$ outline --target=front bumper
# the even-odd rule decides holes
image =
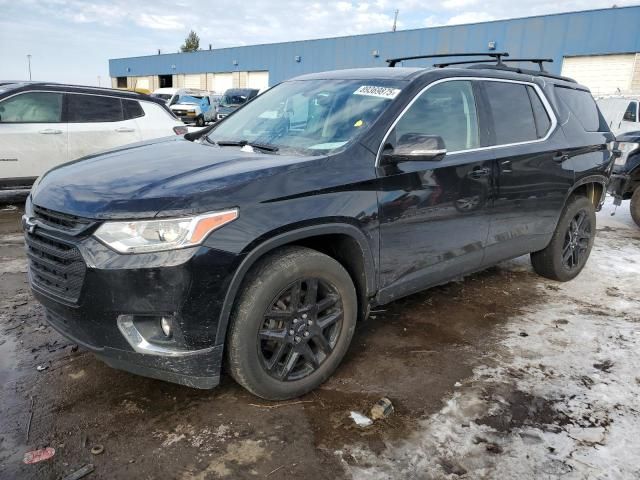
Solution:
[[[45,307],[47,319],[56,330],[76,343],[93,352],[110,366],[137,374],[199,388],[211,388],[218,384],[223,354],[223,338],[215,338],[224,297],[233,273],[240,260],[237,255],[202,247],[148,254],[130,255],[117,254],[90,236],[69,236],[39,225],[33,233],[26,233],[29,261],[29,280],[34,296]],[[49,285],[45,280],[55,281],[52,272],[43,272],[38,260],[37,243],[33,241],[33,236],[54,239],[77,250],[86,268],[80,277],[77,293],[65,296],[59,286]],[[147,327],[163,316],[171,319],[172,331],[168,340],[164,340],[157,327]],[[47,256],[42,260],[51,267],[51,252],[45,252]],[[66,255],[77,263],[77,256]]]

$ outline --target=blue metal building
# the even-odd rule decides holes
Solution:
[[[272,85],[286,79],[309,72],[356,67],[368,67],[385,65],[385,59],[389,57],[439,53],[489,51],[492,43],[497,51],[508,51],[512,57],[550,57],[555,61],[547,68],[553,73],[567,73],[563,63],[569,57],[591,57],[569,71],[593,75],[594,57],[621,56],[614,61],[624,61],[626,70],[632,64],[627,90],[635,83],[635,53],[640,51],[640,6],[633,6],[486,22],[474,24],[428,28],[353,36],[208,50],[189,53],[179,53],[115,59],[109,61],[110,74],[113,80],[113,86],[125,87],[125,76],[128,80],[127,86],[132,86],[132,79],[139,79],[151,89],[162,85],[161,77],[174,86],[195,86],[196,78],[200,79],[200,87],[207,87],[210,79],[215,84],[215,74],[229,74],[236,75],[223,80],[220,76],[218,84],[228,86],[252,83],[246,76],[252,72],[263,72],[261,77],[254,75],[254,81]],[[430,66],[434,61],[414,61],[406,65]],[[617,68],[613,65],[604,65],[603,71]]]

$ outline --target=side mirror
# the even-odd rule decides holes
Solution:
[[[389,150],[383,154],[382,163],[387,165],[413,161],[440,161],[445,156],[447,152],[444,141],[440,136],[417,134],[413,133],[403,134],[397,142],[395,148]]]

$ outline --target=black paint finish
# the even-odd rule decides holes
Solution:
[[[577,84],[501,71],[454,69],[388,69],[316,74],[308,78],[382,78],[386,75],[403,84],[402,90],[367,132],[332,155],[298,156],[244,152],[238,147],[219,147],[175,137],[138,144],[83,159],[51,170],[38,181],[27,204],[27,217],[35,206],[91,220],[96,227],[102,221],[181,216],[236,207],[241,211],[237,220],[212,233],[200,247],[153,254],[119,255],[93,238],[91,229],[70,237],[88,266],[78,303],[69,304],[34,287],[37,298],[46,306],[54,325],[116,367],[193,386],[208,387],[217,384],[230,312],[245,275],[261,256],[282,245],[324,235],[352,238],[362,257],[365,301],[378,305],[522,254],[542,249],[549,241],[566,200],[572,191],[585,183],[606,184],[613,158],[606,145],[614,139],[610,132],[585,132],[553,95],[553,82],[577,89]],[[459,152],[428,161],[411,161],[379,167],[378,150],[392,123],[418,93],[437,80],[465,77],[502,79],[536,84],[545,94],[558,121],[548,138],[531,143]],[[216,348],[206,355],[188,360],[155,359],[134,352],[115,325],[118,315],[166,314],[175,315],[181,346],[188,349]]]

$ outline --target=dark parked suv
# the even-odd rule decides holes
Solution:
[[[238,382],[261,398],[284,399],[304,394],[325,381],[342,361],[351,341],[357,320],[366,318],[371,308],[523,254],[530,254],[535,271],[560,282],[574,278],[586,264],[596,233],[595,211],[601,206],[613,161],[613,138],[588,90],[571,80],[544,72],[507,67],[498,57],[498,63],[442,68],[379,68],[336,71],[302,76],[274,87],[217,124],[195,134],[152,141],[85,158],[51,170],[36,182],[26,206],[24,221],[31,287],[54,327],[113,367],[194,387],[211,388],[218,384],[223,363]]]
[[[609,191],[615,198],[614,204],[620,205],[622,200],[630,199],[630,209],[631,215],[635,223],[640,227],[640,131],[627,132],[617,137],[619,148],[621,154],[615,161],[614,168],[609,186]]]

